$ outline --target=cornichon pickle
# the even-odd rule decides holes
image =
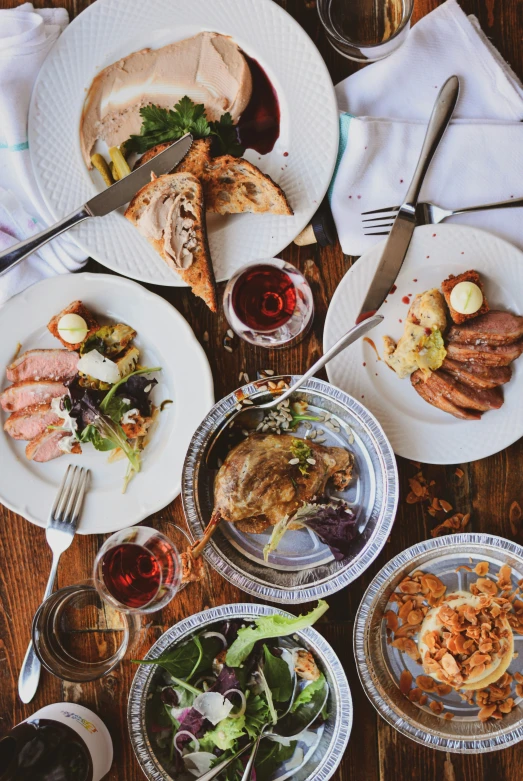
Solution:
[[[111,147],[109,150],[109,154],[114,165],[115,171],[119,179],[121,179],[131,173],[130,167],[129,166],[119,147]]]
[[[111,173],[109,166],[104,158],[101,154],[96,153],[91,156],[91,162],[94,167],[98,170],[107,186],[111,186],[115,181]]]

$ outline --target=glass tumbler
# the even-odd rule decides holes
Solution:
[[[409,32],[414,0],[317,0],[317,6],[320,19],[330,43],[339,53],[348,58],[360,62],[370,62],[382,59],[388,56],[404,42]]]
[[[94,564],[93,579],[101,598],[117,610],[129,613],[149,613],[159,610],[167,605],[179,590],[182,570],[180,557],[177,548],[169,538],[152,528],[141,526],[120,530],[109,537],[99,550]]]
[[[42,664],[50,673],[63,680],[75,682],[84,682],[98,679],[106,675],[122,661],[127,651],[131,649],[140,628],[139,617],[125,615],[112,609],[103,602],[96,589],[93,581],[89,580],[65,587],[53,593],[40,606],[33,621],[32,638],[36,653]]]
[[[229,280],[224,293],[224,313],[231,328],[239,337],[254,345],[269,348],[289,347],[298,343],[306,334],[313,320],[314,308],[312,292],[306,279],[298,269],[281,259],[265,259],[240,268]]]

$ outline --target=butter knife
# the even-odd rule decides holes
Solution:
[[[397,215],[386,243],[377,268],[368,290],[362,307],[356,321],[358,323],[374,315],[384,302],[399,274],[409,247],[416,224],[416,207],[423,181],[434,155],[452,116],[459,94],[459,78],[454,75],[449,78],[442,87],[437,97],[428,125],[422,149],[415,171],[404,201]]]
[[[48,242],[88,218],[105,216],[120,207],[128,203],[141,188],[151,181],[151,172],[158,176],[168,173],[183,159],[190,149],[193,141],[192,134],[186,134],[161,153],[150,160],[125,177],[98,194],[73,213],[68,215],[54,225],[8,248],[0,253],[0,276]]]

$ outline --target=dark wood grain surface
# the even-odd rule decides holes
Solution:
[[[336,650],[348,674],[354,700],[355,718],[349,746],[335,779],[357,781],[518,781],[523,778],[523,751],[519,746],[490,754],[470,756],[449,755],[424,748],[398,734],[377,715],[359,684],[352,656],[353,619],[360,600],[372,577],[390,558],[416,542],[428,538],[436,521],[421,504],[407,504],[408,481],[418,470],[418,466],[398,458],[401,487],[399,510],[391,536],[380,556],[360,579],[329,599],[330,609],[318,628]],[[43,593],[52,559],[42,530],[0,506],[0,734],[47,703],[71,699],[95,710],[107,723],[115,744],[115,761],[107,778],[113,781],[139,781],[142,777],[127,735],[126,716],[127,695],[134,671],[129,661],[99,682],[82,685],[66,684],[44,672],[35,701],[23,707],[16,694],[17,678],[29,638],[31,620]],[[354,259],[344,256],[339,245],[321,250],[314,246],[300,249],[292,245],[281,256],[303,270],[313,285],[317,311],[313,329],[305,342],[292,350],[271,353],[239,343],[231,354],[223,350],[222,342],[227,326],[222,310],[216,317],[183,288],[151,288],[168,300],[186,317],[206,352],[212,367],[217,400],[237,387],[239,371],[246,371],[252,379],[259,368],[272,368],[279,372],[302,373],[320,354],[326,309],[335,289]],[[425,477],[435,481],[434,492],[461,513],[472,513],[468,530],[488,532],[523,541],[517,505],[523,506],[523,447],[521,441],[495,456],[475,463],[459,466],[422,466]],[[476,14],[485,32],[519,76],[523,77],[523,0],[459,0],[465,12]],[[213,571],[207,570],[203,581],[184,590],[161,614],[154,615],[143,629],[139,652],[145,652],[164,630],[187,615],[213,605],[251,600]],[[314,0],[278,0],[311,35],[325,59],[335,83],[359,67],[335,53],[326,42],[319,23]],[[77,537],[60,562],[57,585],[62,586],[89,576],[94,558],[104,536]],[[184,523],[180,500],[145,521],[169,535],[168,521]],[[35,6],[65,6],[73,18],[89,4],[88,0],[36,0]],[[415,0],[415,21],[438,5],[438,0]],[[17,0],[0,0],[0,7],[17,7]],[[87,270],[106,271],[90,260]]]

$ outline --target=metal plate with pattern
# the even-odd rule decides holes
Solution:
[[[292,400],[306,400],[310,415],[329,412],[341,431],[336,432],[319,423],[314,425],[323,431],[326,438],[324,444],[344,447],[352,452],[355,458],[354,480],[344,494],[338,494],[353,505],[360,534],[354,541],[350,555],[336,562],[328,549],[306,530],[292,531],[285,536],[277,554],[271,556],[269,566],[263,561],[263,548],[269,537],[269,532],[258,534],[244,534],[231,524],[216,532],[204,552],[206,560],[228,580],[248,593],[274,602],[287,603],[301,603],[329,595],[343,588],[361,574],[377,556],[388,538],[395,516],[398,499],[398,483],[395,459],[390,445],[379,423],[357,400],[322,380],[312,379],[297,391]],[[189,447],[184,465],[182,495],[185,514],[191,533],[195,539],[200,537],[211,516],[216,464],[207,465],[207,456],[216,439],[228,426],[229,417],[235,410],[239,395],[258,397],[265,395],[259,388],[267,381],[259,381],[245,386],[221,400],[211,411],[196,431]],[[298,437],[304,437],[307,430],[302,423],[295,431]],[[289,384],[298,378],[286,376],[270,378],[276,382],[283,378]],[[262,415],[260,411],[253,410],[252,415]]]
[[[391,560],[375,577],[364,596],[357,613],[354,628],[354,651],[359,676],[368,697],[381,716],[401,733],[417,742],[437,749],[458,753],[479,753],[505,748],[523,739],[523,699],[516,696],[514,680],[511,694],[517,706],[500,720],[493,719],[483,722],[478,719],[479,708],[474,704],[469,704],[454,691],[445,696],[429,696],[429,701],[423,706],[412,702],[399,691],[399,680],[402,670],[409,669],[414,678],[423,672],[422,667],[408,656],[387,643],[386,623],[383,619],[384,612],[388,609],[390,596],[407,575],[417,570],[436,575],[447,585],[447,594],[459,589],[468,591],[469,587],[479,577],[472,571],[478,562],[489,562],[489,578],[496,580],[501,565],[508,564],[512,569],[512,584],[515,588],[523,576],[523,548],[503,538],[485,534],[468,533],[441,537],[414,545]],[[516,655],[508,669],[511,674],[523,671],[523,635],[514,633]],[[444,712],[438,716],[429,709],[430,700],[440,701],[444,707]],[[444,713],[454,714],[451,720],[444,719]]]

